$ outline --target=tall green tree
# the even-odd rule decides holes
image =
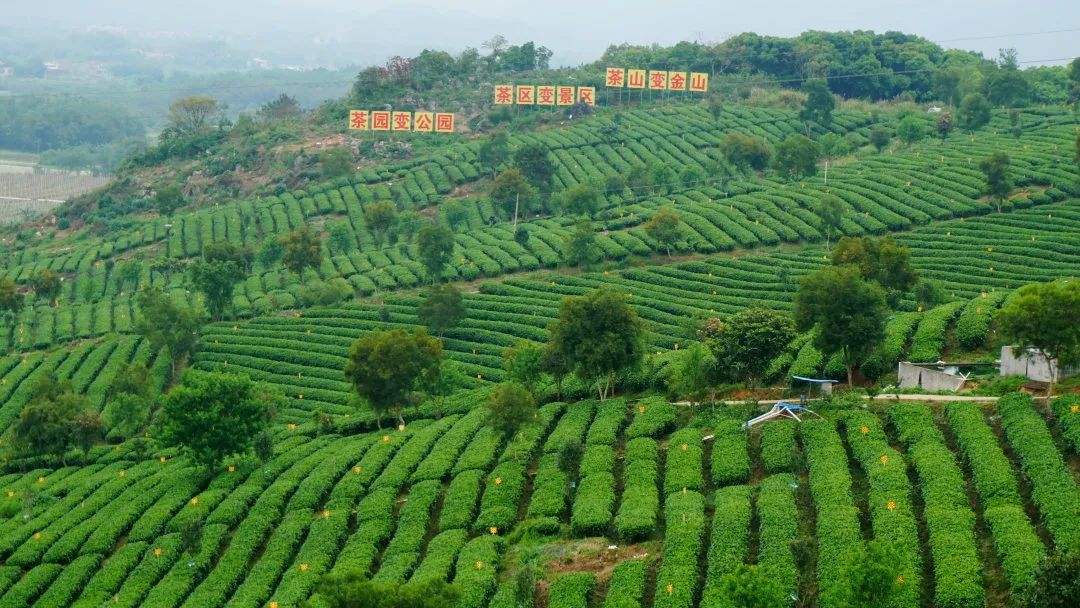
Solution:
[[[681,219],[677,212],[669,207],[665,206],[658,208],[644,225],[644,229],[648,236],[665,248],[669,259],[671,256],[671,248],[681,235]]]
[[[795,336],[795,325],[790,317],[769,309],[753,306],[725,319],[709,319],[700,331],[705,345],[713,355],[719,375],[725,380],[749,383],[751,388],[755,388],[773,360],[780,355]]]
[[[988,100],[980,93],[970,93],[964,97],[957,112],[957,123],[960,128],[969,132],[973,132],[989,123],[991,115],[991,106]]]
[[[169,106],[167,128],[173,130],[177,136],[186,138],[201,135],[209,131],[222,116],[222,109],[216,99],[206,96],[188,96],[176,100]]]
[[[515,229],[517,225],[519,215],[521,211],[528,212],[532,210],[537,200],[536,190],[530,183],[521,170],[517,168],[512,168],[504,171],[494,180],[491,187],[490,194],[493,203],[507,214],[512,216]]]
[[[922,140],[925,136],[925,130],[924,121],[917,117],[912,115],[905,118],[897,125],[897,134],[900,139],[905,145],[909,146]]]
[[[768,167],[772,153],[767,143],[755,137],[736,133],[728,133],[721,139],[720,150],[724,157],[729,163],[742,170],[752,169],[756,171],[762,171]]]
[[[600,259],[602,253],[597,242],[597,237],[591,222],[586,220],[577,223],[572,232],[564,238],[563,260],[570,267],[581,265],[587,268]]]
[[[86,455],[93,442],[100,434],[101,425],[97,413],[87,408],[84,397],[75,393],[69,382],[60,382],[51,372],[38,377],[32,385],[30,401],[21,411],[18,419],[12,427],[12,440],[17,453],[33,456],[44,455],[56,456],[66,466],[66,453],[78,445]]]
[[[382,247],[396,220],[397,216],[397,211],[393,202],[388,200],[374,201],[366,207],[364,211],[364,220],[366,225],[370,231],[377,247]]]
[[[847,371],[848,384],[853,385],[855,367],[884,339],[885,322],[888,311],[884,290],[877,283],[865,280],[857,267],[850,265],[828,267],[802,278],[794,303],[794,317],[798,331],[807,331],[816,326],[814,345],[828,357],[839,353]]]
[[[184,196],[178,186],[172,185],[168,185],[157,191],[155,195],[155,204],[157,209],[162,215],[171,216],[175,211],[186,203]]]
[[[180,448],[197,463],[209,469],[219,465],[224,458],[236,454],[243,454],[249,450],[254,439],[268,424],[272,397],[263,389],[254,384],[244,375],[188,370],[179,385],[175,386],[163,399],[159,426],[154,435],[164,446]]]
[[[869,137],[870,142],[879,154],[888,146],[891,140],[891,134],[885,127],[876,127],[871,130]]]
[[[353,343],[344,370],[345,376],[353,385],[358,394],[380,415],[393,410],[400,425],[405,423],[402,414],[404,407],[416,400],[417,393],[421,391],[438,372],[443,358],[442,343],[421,328],[411,334],[399,329],[367,333]]]
[[[428,274],[429,278],[433,284],[441,279],[452,258],[455,244],[453,233],[447,226],[441,224],[427,223],[419,230],[417,240],[417,250],[420,260]]]
[[[465,309],[460,290],[452,284],[433,285],[426,291],[424,299],[420,303],[417,310],[418,320],[441,339],[445,331],[458,325],[465,315]]]
[[[589,182],[583,181],[566,190],[563,194],[562,199],[562,207],[566,213],[580,215],[592,218],[598,210],[601,200],[600,193],[594,184]]]
[[[602,288],[587,293],[583,296],[564,298],[560,306],[558,323],[553,327],[549,341],[556,344],[556,350],[568,355],[577,375],[594,385],[601,400],[609,396],[614,388],[617,374],[638,365],[643,357],[643,323],[622,293],[609,288]]]
[[[520,170],[525,179],[540,193],[546,195],[552,191],[555,166],[547,147],[539,143],[535,143],[520,147],[514,152],[513,165]]]
[[[818,157],[820,156],[820,151],[813,141],[802,135],[795,134],[789,136],[776,146],[775,155],[772,163],[778,172],[792,179],[799,179],[804,176],[808,177],[816,175]]]
[[[828,82],[824,79],[813,79],[807,81],[803,86],[803,90],[807,95],[800,113],[800,118],[804,121],[815,121],[824,127],[828,128],[832,121],[832,113],[835,108],[835,98],[828,86]]]
[[[25,304],[25,299],[23,294],[18,291],[15,282],[7,278],[0,278],[0,311],[7,320],[9,328],[9,343],[12,342],[15,328],[19,314],[22,310]]]
[[[482,143],[477,154],[479,163],[490,170],[492,179],[495,178],[498,167],[504,165],[510,157],[509,137],[505,132],[501,131],[496,133]]]
[[[507,378],[527,389],[531,394],[535,394],[536,387],[543,374],[541,363],[543,355],[543,347],[527,340],[517,342],[504,350],[502,355],[503,361],[503,367],[507,374]]]
[[[282,259],[284,266],[301,277],[305,268],[316,268],[322,263],[321,242],[319,235],[306,226],[289,233],[283,240],[284,252]]]
[[[48,268],[43,269],[32,279],[31,286],[34,291],[36,296],[45,300],[52,306],[56,306],[56,299],[59,295],[61,288],[61,280],[59,274]]]
[[[135,328],[138,333],[146,338],[154,350],[164,349],[169,353],[171,369],[170,378],[175,380],[178,372],[197,349],[200,330],[204,321],[204,316],[201,310],[178,305],[172,298],[159,290],[147,288],[137,295],[137,303],[139,315]]]
[[[1022,349],[1035,348],[1049,358],[1056,360],[1058,368],[1080,365],[1080,284],[1076,281],[1031,284],[1020,288],[1007,305],[998,311],[994,318],[998,333]],[[1056,378],[1052,378],[1048,391],[1052,390]]]
[[[551,376],[555,383],[557,399],[562,399],[562,384],[565,378],[573,372],[574,363],[569,352],[563,349],[569,346],[564,343],[556,342],[549,340],[544,346],[539,363],[542,372]],[[548,329],[550,336],[555,331],[552,324]]]
[[[943,111],[944,112],[939,113],[935,123],[935,129],[942,143],[955,128],[955,122],[951,113]]]
[[[831,258],[832,265],[853,265],[857,267],[863,278],[874,281],[883,287],[886,291],[890,305],[895,306],[903,295],[914,287],[918,281],[918,271],[910,264],[910,251],[897,243],[889,236],[879,238],[867,237],[843,237],[832,251]]]
[[[673,361],[667,368],[666,384],[669,391],[680,397],[686,397],[690,402],[692,406],[704,400],[712,384],[711,379],[711,372],[716,366],[716,362],[711,352],[700,343],[694,342],[684,349],[677,352]]]
[[[1000,213],[1003,200],[1012,192],[1013,185],[1009,175],[1010,157],[1004,152],[998,151],[979,162],[979,168],[986,178],[986,194],[992,198],[996,204],[997,212]]]
[[[222,320],[225,309],[232,305],[233,296],[236,286],[247,277],[243,268],[233,261],[198,261],[190,266],[189,271],[192,285],[203,294],[207,310],[215,320]]]
[[[819,198],[815,207],[815,212],[819,219],[819,228],[826,234],[826,250],[830,249],[831,236],[834,231],[839,232],[842,226],[843,214],[843,202],[837,196],[830,194],[824,194]]]
[[[352,154],[348,149],[342,148],[333,148],[335,149],[325,150],[319,154],[319,162],[321,174],[324,179],[334,179],[351,174],[353,170],[353,159]]]
[[[490,425],[499,432],[508,440],[516,435],[518,431],[523,425],[536,417],[536,404],[532,393],[526,387],[514,382],[506,382],[498,384],[488,399],[486,406]]]

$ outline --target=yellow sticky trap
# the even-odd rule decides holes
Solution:
[[[118,476],[121,477],[125,477],[126,473],[126,471],[125,470],[121,470],[118,472]]]
[[[673,593],[673,584],[667,584],[665,588],[666,591],[669,595]]]
[[[497,486],[502,484],[502,479],[501,477],[497,477],[494,481],[495,485],[497,485]]]
[[[45,477],[41,476],[39,476],[36,481],[38,482],[36,483],[44,483],[45,481]]]
[[[399,424],[398,429],[399,431],[403,431],[406,429],[406,425],[404,424]]]
[[[295,430],[296,428],[296,424],[294,423],[289,423],[286,427],[290,430]]]
[[[883,464],[887,464],[889,460],[888,456],[886,455],[884,455],[880,457],[880,462]]]
[[[356,474],[360,474],[362,472],[362,468],[359,466],[354,466],[353,468],[353,472]]]
[[[192,505],[196,505],[200,502],[199,501],[198,497],[192,497],[190,501],[190,504]]]
[[[390,437],[389,435],[385,435],[382,437],[382,441],[385,443],[389,442],[390,441]]]
[[[896,580],[897,584],[901,584],[901,585],[905,583],[905,580],[903,576],[901,575],[899,575]]]
[[[869,433],[869,428],[866,426],[862,426],[860,430],[861,434],[865,434]]]
[[[682,451],[684,451],[684,452],[688,450],[688,444],[685,443],[680,446]]]
[[[309,564],[305,563],[301,563],[303,564],[300,564],[300,570],[301,572],[305,572],[310,568]]]
[[[323,513],[323,517],[325,518],[329,518],[331,515],[331,511],[327,510],[324,510]]]
[[[231,473],[235,472],[236,469],[234,465],[229,465],[227,469],[229,473]]]
[[[484,565],[485,564],[481,561],[477,561],[476,563],[475,561],[475,568],[478,570],[483,569]]]
[[[154,551],[154,555],[158,557],[159,557],[163,554],[163,550],[160,548],[155,548]]]
[[[494,527],[490,527],[489,530],[490,534],[495,535],[498,533],[498,528],[493,526]]]
[[[890,510],[895,510],[897,504],[893,501],[889,501],[886,507]]]

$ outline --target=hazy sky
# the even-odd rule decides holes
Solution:
[[[140,30],[159,30],[226,37],[239,46],[260,50],[280,48],[320,63],[369,63],[396,54],[413,54],[426,46],[456,51],[501,32],[513,43],[533,39],[555,50],[554,63],[572,64],[595,59],[608,44],[621,42],[670,44],[681,39],[715,41],[745,31],[788,36],[807,30],[897,30],[918,34],[947,46],[976,50],[993,57],[1001,47],[1017,47],[1022,61],[1080,56],[1080,0],[916,0],[883,2],[870,0],[693,1],[689,0],[453,0],[396,2],[392,0],[113,0],[1,0],[0,23],[26,28],[108,25]],[[1073,30],[1039,35],[1020,35],[1051,30]]]

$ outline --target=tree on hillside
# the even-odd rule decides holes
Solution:
[[[135,328],[137,333],[147,338],[154,351],[164,349],[169,353],[171,368],[170,379],[175,379],[178,372],[198,347],[198,334],[204,320],[203,311],[178,305],[167,295],[159,290],[148,288],[139,293],[136,299],[139,315]]]
[[[650,166],[646,164],[636,164],[631,167],[626,176],[626,184],[635,200],[643,196],[647,195],[652,186],[652,180]]]
[[[1009,174],[1010,158],[1006,153],[999,151],[993,153],[990,157],[983,159],[979,164],[979,168],[986,178],[986,194],[992,198],[996,204],[997,212],[1000,213],[1003,200],[1009,196],[1013,187]]]
[[[673,362],[666,368],[666,386],[669,391],[679,397],[684,397],[688,399],[692,407],[704,400],[712,384],[711,380],[712,372],[717,365],[711,352],[700,343],[695,342],[675,354]]]
[[[282,241],[284,248],[282,259],[284,266],[301,277],[305,268],[317,268],[322,262],[321,245],[320,236],[305,226],[289,233]]]
[[[270,394],[253,383],[244,375],[188,370],[184,375],[180,384],[174,387],[163,399],[159,426],[154,435],[163,446],[180,448],[198,464],[211,470],[227,457],[236,454],[244,454],[251,446],[254,439],[267,425],[272,398]]]
[[[149,372],[143,364],[132,364],[124,367],[118,372],[109,389],[108,396],[102,417],[110,430],[125,438],[132,438],[146,424],[150,411],[150,383]]]
[[[934,71],[933,84],[933,92],[940,100],[950,105],[955,106],[961,98],[960,87],[963,75],[961,71],[957,68],[940,68]]]
[[[891,306],[895,306],[903,295],[914,287],[918,280],[918,272],[911,266],[909,250],[895,242],[890,235],[882,238],[864,237],[844,237],[838,242],[831,255],[831,263],[836,266],[845,265],[854,265],[865,279],[874,281],[884,288]]]
[[[826,250],[830,249],[831,236],[834,231],[839,232],[842,226],[843,212],[843,201],[836,196],[831,194],[825,194],[819,198],[815,207],[815,212],[819,219],[819,229],[825,232],[826,238]]]
[[[460,290],[452,284],[433,285],[426,290],[425,297],[420,303],[416,312],[418,320],[441,339],[445,331],[458,325],[465,315],[465,309]]]
[[[498,384],[492,392],[486,404],[489,422],[493,428],[501,433],[506,440],[514,437],[523,425],[536,417],[536,404],[532,393],[525,387],[515,382],[506,382]]]
[[[988,100],[992,105],[1008,107],[1021,107],[1028,104],[1031,95],[1030,86],[1024,74],[1019,68],[1018,58],[1015,49],[1001,49],[996,69],[991,69],[985,80],[985,85]]]
[[[417,239],[417,250],[420,260],[433,284],[440,280],[452,258],[455,244],[453,233],[447,226],[428,222],[419,231]]]
[[[31,286],[36,296],[48,302],[50,306],[56,306],[56,299],[59,295],[61,288],[61,280],[59,275],[54,271],[48,268],[44,268],[31,280]]]
[[[284,254],[284,245],[281,239],[270,236],[265,239],[257,254],[258,261],[264,266],[268,267],[278,262]]]
[[[539,192],[545,195],[551,192],[553,185],[553,178],[555,171],[555,165],[546,146],[536,143],[517,148],[513,156],[513,166],[520,170],[525,179]]]
[[[652,164],[650,170],[650,177],[652,188],[654,194],[662,195],[670,192],[676,177],[673,169],[665,163],[661,162]]]
[[[695,165],[688,165],[678,174],[678,182],[681,187],[686,188],[694,188],[700,186],[707,179],[707,175],[702,169]]]
[[[601,400],[607,398],[613,391],[617,374],[635,366],[641,361],[643,354],[643,323],[622,293],[609,288],[602,288],[587,293],[583,296],[565,298],[561,301],[558,321],[551,331],[550,341],[556,344],[555,348],[558,352],[567,353],[577,375],[594,385]]]
[[[666,249],[667,257],[671,258],[671,248],[681,235],[681,220],[679,214],[669,207],[665,206],[658,208],[644,225],[644,229],[648,236]]]
[[[503,362],[503,367],[506,372],[508,379],[524,387],[531,394],[535,394],[536,387],[543,373],[541,362],[544,352],[543,347],[527,340],[522,340],[504,350],[502,354]]]
[[[298,118],[302,115],[302,111],[296,99],[284,93],[282,93],[279,97],[263,105],[256,113],[259,118],[266,121],[283,120],[289,120]]]
[[[500,131],[489,138],[481,145],[477,153],[479,163],[490,170],[492,179],[496,178],[496,173],[499,166],[506,164],[510,156],[509,137],[505,132]]]
[[[791,318],[775,311],[754,306],[725,319],[708,319],[699,332],[705,345],[712,354],[723,379],[738,382],[747,382],[751,388],[755,388],[773,360],[780,355],[795,336],[795,326]]]
[[[353,232],[348,221],[341,221],[330,226],[328,242],[329,247],[339,255],[346,254],[353,246]]]
[[[236,286],[248,276],[242,267],[234,261],[209,261],[201,260],[192,264],[189,269],[190,278],[193,286],[203,294],[206,307],[214,320],[221,320],[226,308],[232,305],[233,295]]]
[[[1080,364],[1080,282],[1072,280],[1065,282],[1042,283],[1027,285],[1019,289],[1008,305],[999,310],[994,317],[998,333],[1022,349],[1035,348],[1050,359],[1057,359],[1058,369]],[[1052,389],[1056,378],[1052,378],[1048,392]]]
[[[570,234],[564,237],[563,250],[563,259],[566,264],[572,267],[580,265],[587,268],[600,259],[602,252],[597,242],[597,237],[591,222],[585,220],[578,223]]]
[[[78,445],[86,455],[96,438],[100,435],[101,425],[97,413],[86,408],[85,398],[73,391],[70,382],[61,382],[50,372],[37,377],[31,387],[29,403],[22,408],[18,419],[12,427],[12,440],[17,453],[33,456],[44,455],[57,456],[66,467],[65,453]]]
[[[492,202],[505,213],[512,216],[514,229],[516,228],[520,211],[530,212],[537,200],[536,190],[529,182],[522,171],[516,167],[504,171],[493,181],[490,192]]]
[[[854,265],[828,267],[802,278],[794,303],[794,317],[798,331],[807,331],[816,326],[814,344],[827,358],[839,352],[847,371],[848,384],[852,385],[856,366],[883,341],[885,321],[888,313],[884,290],[877,283],[865,280]]]
[[[1070,102],[1074,105],[1074,112],[1076,108],[1076,104],[1080,103],[1080,57],[1078,57],[1073,59],[1068,66],[1068,74],[1072,87],[1070,93]]]
[[[818,159],[820,155],[820,151],[815,143],[803,135],[796,134],[789,136],[776,146],[775,155],[772,163],[778,172],[792,179],[799,179],[804,176],[810,177],[816,174]]]
[[[24,307],[25,301],[24,295],[18,292],[15,282],[7,278],[0,278],[0,312],[6,317],[9,327],[9,343],[13,341],[15,327],[17,323],[18,316]]]
[[[818,146],[821,153],[821,157],[824,161],[824,166],[825,170],[824,179],[825,184],[827,184],[829,164],[833,158],[847,154],[850,150],[848,142],[834,133],[830,132],[821,136],[817,141]]]
[[[709,112],[715,121],[718,125],[723,114],[724,105],[722,97],[718,95],[714,95],[709,97],[707,104]]]
[[[978,93],[970,93],[964,97],[959,107],[957,114],[957,123],[960,128],[972,133],[976,130],[984,126],[989,123],[991,115],[991,106],[988,100],[982,95]]]
[[[870,142],[879,154],[889,145],[891,138],[890,132],[885,127],[876,127],[870,130],[869,138]]]
[[[458,199],[450,199],[438,206],[446,224],[452,229],[454,229],[467,222],[469,211],[468,205],[465,201]]]
[[[924,121],[913,115],[905,118],[897,125],[897,134],[900,139],[905,145],[909,146],[922,140],[925,136]]]
[[[325,150],[319,154],[319,162],[321,174],[324,179],[333,179],[351,174],[353,170],[353,159],[352,154],[348,149],[342,148],[333,148],[335,149]]]
[[[593,217],[599,208],[601,200],[600,192],[592,183],[583,181],[573,186],[565,191],[562,196],[562,207],[564,211],[569,214],[573,214],[582,215],[590,218]]]
[[[396,207],[392,201],[386,200],[371,202],[364,210],[364,222],[371,233],[377,247],[381,248],[385,242],[388,235],[396,220],[397,214]]]
[[[353,342],[344,370],[345,376],[353,385],[359,396],[364,399],[379,416],[379,423],[384,412],[394,411],[399,424],[404,424],[402,413],[405,406],[415,401],[416,394],[438,373],[443,357],[442,343],[422,329],[417,329],[412,335],[401,329],[395,329],[369,333]]]
[[[767,143],[755,137],[734,133],[728,133],[721,139],[720,150],[726,160],[735,167],[744,170],[751,169],[757,171],[762,171],[768,167],[772,152]]]
[[[159,274],[163,279],[165,284],[169,284],[173,276],[178,273],[185,271],[188,265],[187,261],[178,260],[174,258],[160,258],[153,261],[150,265],[151,276],[155,273]],[[280,245],[277,239],[272,239],[276,242]]]
[[[942,111],[944,112],[939,113],[935,123],[935,130],[943,143],[950,133],[955,129],[955,122],[951,113]]]
[[[397,242],[402,242],[407,244],[412,242],[414,238],[424,226],[433,222],[418,212],[409,210],[399,214],[394,224],[393,233],[397,238]]]
[[[207,131],[221,118],[223,109],[214,98],[206,96],[191,96],[178,99],[169,106],[167,128],[180,137],[192,137],[200,135]]]
[[[171,216],[176,210],[184,205],[186,201],[179,187],[174,185],[169,185],[157,191],[154,199],[156,208],[162,215]]]
[[[835,107],[835,98],[829,88],[827,81],[823,79],[814,79],[804,82],[803,89],[807,96],[799,116],[802,121],[814,121],[827,128],[831,125],[832,113]],[[806,126],[809,132],[809,125]]]
[[[570,353],[564,350],[567,345],[549,340],[544,346],[541,354],[539,365],[542,372],[551,376],[555,383],[557,399],[562,399],[562,384],[564,379],[573,372],[573,363]],[[548,327],[549,336],[554,333],[554,324]]]

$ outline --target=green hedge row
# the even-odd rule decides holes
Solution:
[[[641,436],[626,443],[625,462],[623,470],[623,495],[615,520],[615,526],[618,537],[628,542],[643,539],[656,532],[659,504],[659,494],[657,486],[658,462],[658,449],[656,440]]]
[[[731,420],[725,420],[717,424],[713,431],[714,438],[712,442],[711,463],[710,467],[713,483],[719,486],[744,482],[750,477],[750,460],[747,443],[747,434],[739,421]]]
[[[1043,418],[1036,412],[1034,402],[1030,395],[1018,393],[1002,397],[997,404],[1006,437],[1016,456],[1023,472],[1032,485],[1032,500],[1039,509],[1043,519],[1059,550],[1080,550],[1080,490],[1057,448]]]
[[[665,526],[662,562],[656,578],[656,587],[653,606],[657,608],[691,608],[698,589],[698,562],[703,548],[706,526],[704,497],[698,492],[688,490],[667,495],[664,514]]]
[[[934,568],[934,592],[935,604],[944,608],[976,608],[985,605],[985,591],[981,581],[982,567],[979,559],[975,535],[975,518],[965,494],[965,480],[954,456],[947,447],[929,409],[920,404],[898,404],[888,410],[890,422],[896,428],[900,440],[906,445],[909,457],[916,472],[924,505],[924,516],[929,536],[930,553]]]
[[[714,512],[704,588],[701,600],[702,605],[713,606],[727,606],[731,605],[723,589],[723,580],[725,576],[733,574],[748,556],[751,515],[751,487],[739,485],[721,488],[716,491],[713,500]]]
[[[994,547],[1013,593],[1021,592],[1032,583],[1035,570],[1045,553],[1045,549],[1026,513],[1010,463],[998,443],[995,435],[978,406],[970,403],[951,403],[945,407],[946,418],[962,454],[983,510],[983,516],[989,527]]]

